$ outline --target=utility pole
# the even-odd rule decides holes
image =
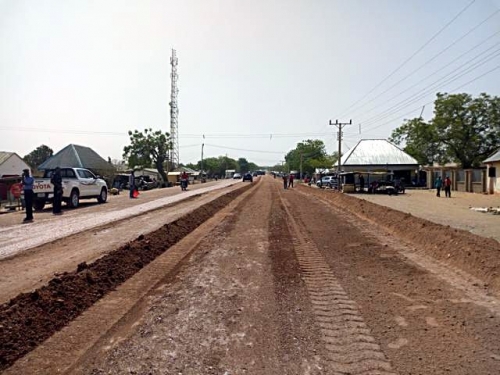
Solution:
[[[200,166],[201,172],[200,170],[201,175],[200,178],[203,179],[203,166],[204,150],[204,143],[202,143],[201,152],[201,161]]]
[[[301,150],[300,155],[300,172],[299,179],[302,180],[302,169],[303,157],[303,153]]]
[[[347,125],[352,125],[352,118],[349,122],[343,123],[338,121],[337,119],[335,123],[333,123],[331,119],[329,122],[329,125],[337,126],[338,130],[337,136],[338,140],[338,166],[337,170],[338,174],[338,180],[340,183],[341,162],[342,137],[343,135],[342,128]],[[339,188],[340,190],[340,185]]]

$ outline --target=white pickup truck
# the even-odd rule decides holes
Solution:
[[[69,207],[75,208],[79,206],[79,199],[86,199],[97,198],[99,203],[105,203],[107,199],[108,189],[105,181],[97,177],[89,170],[81,168],[60,168],[63,185],[63,192],[62,201],[66,202]],[[46,203],[52,203],[54,187],[50,181],[54,170],[46,170],[43,178],[35,178],[33,187],[34,195],[34,208],[37,210],[42,210]]]

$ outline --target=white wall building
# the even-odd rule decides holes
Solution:
[[[31,169],[27,163],[20,157],[16,153],[12,152],[6,152],[0,151],[0,178],[10,176],[21,176],[24,169]]]
[[[488,194],[500,194],[500,148],[492,155],[482,162],[487,165],[487,171],[486,190]]]

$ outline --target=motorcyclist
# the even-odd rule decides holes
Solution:
[[[181,187],[184,189],[186,189],[188,184],[188,181],[189,177],[186,171],[185,171],[181,173]]]

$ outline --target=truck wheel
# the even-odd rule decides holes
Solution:
[[[33,205],[36,211],[42,211],[45,205],[45,200],[35,200],[34,204]]]
[[[79,194],[77,190],[75,189],[71,191],[71,193],[68,202],[69,207],[73,208],[77,208],[79,205]]]
[[[105,203],[107,200],[107,190],[106,188],[102,188],[101,192],[98,198],[97,199],[99,203]]]

